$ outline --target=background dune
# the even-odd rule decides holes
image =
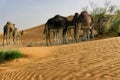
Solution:
[[[24,31],[24,35],[22,36],[22,40],[25,41],[38,41],[43,40],[44,37],[43,32],[44,28],[44,24],[42,25],[41,25],[28,29]]]

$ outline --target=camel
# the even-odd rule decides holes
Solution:
[[[25,33],[24,32],[23,30],[19,30],[19,29],[15,27],[13,34],[13,40],[14,44],[18,44],[19,46],[20,42],[20,40],[21,36]]]
[[[105,25],[104,27],[104,23],[108,21],[109,19],[109,18],[102,16],[102,17],[98,19],[98,20],[94,26],[99,27],[97,28],[98,30],[98,35],[103,35]]]
[[[69,19],[68,20],[67,24],[68,22],[68,31],[71,37],[74,39],[74,38],[72,34],[72,29],[76,28],[75,27],[75,22],[77,18],[79,15],[78,13],[75,13],[74,16]]]
[[[79,32],[81,28],[83,31],[83,35],[82,39],[85,40],[89,40],[90,36],[93,36],[93,31],[92,33],[93,27],[92,28],[94,21],[92,16],[87,13],[87,11],[82,11],[80,15],[78,16],[77,12],[74,16],[75,17],[73,21],[74,21],[75,28],[74,31],[74,37],[76,42],[78,42],[79,36]]]
[[[57,39],[58,45],[60,43],[60,39],[57,38],[60,38],[60,32],[62,32],[63,42],[63,43],[67,43],[66,37],[67,27],[68,27],[67,24],[67,19],[65,17],[58,15],[57,15],[55,16],[52,18],[51,18],[46,22],[44,30],[44,34],[46,34],[46,41],[47,45],[51,45],[50,34],[51,31],[53,31],[55,36],[56,41]]]
[[[14,24],[8,21],[4,27],[3,30],[3,45],[7,44],[8,45],[12,43],[13,41],[13,35],[12,37],[15,27],[16,26],[12,25]]]

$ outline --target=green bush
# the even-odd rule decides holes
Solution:
[[[24,55],[20,52],[16,50],[8,50],[6,51],[0,51],[0,63],[4,63],[2,62],[10,60],[23,57]]]

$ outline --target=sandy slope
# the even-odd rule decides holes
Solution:
[[[120,38],[119,37],[115,38],[114,38],[99,40],[87,42],[84,42],[76,44],[72,44],[56,46],[44,47],[28,47],[16,48],[25,54],[29,56],[28,57],[16,60],[11,61],[0,65],[0,80],[120,80]]]
[[[33,27],[24,31],[24,33],[22,37],[22,41],[24,42],[28,41],[26,42],[33,41],[37,41],[45,39],[44,38],[43,32],[44,28],[44,24],[42,25],[38,25],[40,26]]]

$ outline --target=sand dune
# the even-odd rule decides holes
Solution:
[[[44,29],[44,25],[45,24],[34,27],[30,29],[25,30],[24,35],[22,37],[22,41],[24,42],[28,42],[32,41],[30,42],[35,41],[39,41],[44,39],[43,31]]]
[[[120,37],[115,37],[117,38],[112,38],[99,40],[93,41],[89,41],[76,44],[61,45],[57,46],[43,47],[28,47],[14,48],[19,50],[22,52],[27,55],[27,57],[20,59],[14,60],[0,65],[0,80],[120,80]]]

